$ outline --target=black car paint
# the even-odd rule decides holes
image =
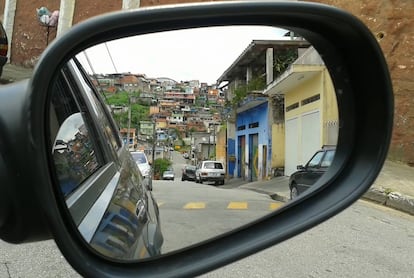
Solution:
[[[182,176],[181,181],[195,181],[196,179],[195,170],[196,172],[196,166],[190,165],[185,165],[182,171]]]
[[[292,174],[289,178],[289,188],[291,192],[291,198],[296,196],[292,196],[292,190],[295,188],[297,191],[297,195],[301,194],[308,189],[320,179],[322,175],[326,173],[330,165],[329,166],[320,164],[329,156],[329,159],[333,158],[335,152],[335,148],[325,148],[327,149],[322,149],[316,152],[312,157],[306,164],[305,166],[299,165],[297,166],[298,170]],[[316,156],[321,155],[318,163],[314,165],[314,164],[311,165],[310,163]]]
[[[156,202],[147,200],[154,198],[144,185],[144,179],[130,153],[122,144],[117,131],[110,121],[104,104],[78,62],[71,62],[65,66],[54,90],[55,94],[52,99],[51,136],[56,135],[53,155],[56,171],[56,183],[60,185],[73,219],[83,237],[96,250],[107,257],[128,260],[132,260],[159,255],[162,245],[154,246],[146,239],[151,238],[158,238],[152,242],[159,244],[163,242],[158,214],[149,216],[149,214],[159,210],[149,210],[149,205],[156,206]],[[75,129],[73,123],[64,124],[75,116],[77,125]],[[92,106],[94,113],[85,112],[85,106]],[[74,134],[73,138],[67,142],[67,134]],[[68,179],[72,178],[71,187],[66,186]],[[150,224],[157,228],[148,230]],[[154,232],[154,235],[147,235],[148,231]],[[64,176],[65,184],[61,183]],[[58,141],[59,148],[55,149]],[[68,146],[64,149],[60,146]]]

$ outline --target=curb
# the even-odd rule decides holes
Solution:
[[[362,199],[383,205],[390,208],[398,210],[411,215],[414,215],[414,198],[408,197],[410,196],[405,196],[398,192],[386,192],[385,190],[378,188],[371,188],[360,198]],[[286,202],[290,201],[290,198],[276,192],[271,192],[258,188],[254,188],[247,186],[240,185],[240,188],[251,190],[256,192],[269,195],[273,200],[282,202],[286,203]]]
[[[414,199],[410,197],[405,196],[398,192],[385,192],[384,190],[373,188],[368,191],[362,196],[363,199],[371,201],[409,214],[414,215]]]
[[[280,195],[276,193],[271,193],[273,194],[269,194],[269,195],[273,200],[282,202],[286,203],[286,202],[290,201],[290,198]]]

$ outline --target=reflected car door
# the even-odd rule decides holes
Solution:
[[[52,101],[55,115],[58,120],[58,130],[54,145],[54,155],[57,177],[67,205],[75,223],[84,239],[100,253],[109,257],[128,259],[136,259],[156,255],[160,253],[162,242],[161,231],[159,227],[158,210],[153,208],[149,209],[148,205],[155,206],[152,195],[148,195],[143,185],[142,178],[135,163],[128,151],[123,146],[114,124],[92,84],[86,75],[75,61],[71,61],[62,71],[62,81],[57,86],[55,96]],[[73,122],[78,122],[77,127],[70,133],[69,137],[74,138],[79,137],[74,146],[63,152],[71,156],[71,161],[77,161],[76,168],[71,165],[56,162],[56,153],[62,152],[68,139],[68,129],[73,129]],[[78,175],[80,169],[91,168],[90,175],[83,175],[74,182],[62,183],[69,167],[73,175]],[[71,102],[72,111],[67,112],[67,104],[61,101]],[[86,140],[84,134],[89,134]],[[79,153],[79,148],[85,151]]]

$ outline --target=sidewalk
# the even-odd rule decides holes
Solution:
[[[33,73],[33,69],[31,68],[26,68],[14,65],[8,63],[6,64],[5,64],[3,68],[3,72],[0,79],[0,84],[5,84],[10,83],[24,79],[30,78],[31,77]]]
[[[377,179],[368,191],[364,194],[362,198],[368,200],[414,215],[414,168],[406,165],[390,161],[386,161]],[[225,185],[229,187],[235,187],[236,185],[241,188],[247,189],[266,194],[279,201],[286,202],[290,200],[290,194],[288,184],[289,177],[276,177],[269,180],[252,182],[249,183],[241,179],[230,179]]]

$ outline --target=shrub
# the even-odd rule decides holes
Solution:
[[[153,162],[154,177],[160,177],[164,171],[168,169],[171,165],[171,161],[167,159],[157,158],[159,159],[155,159],[154,164]]]

